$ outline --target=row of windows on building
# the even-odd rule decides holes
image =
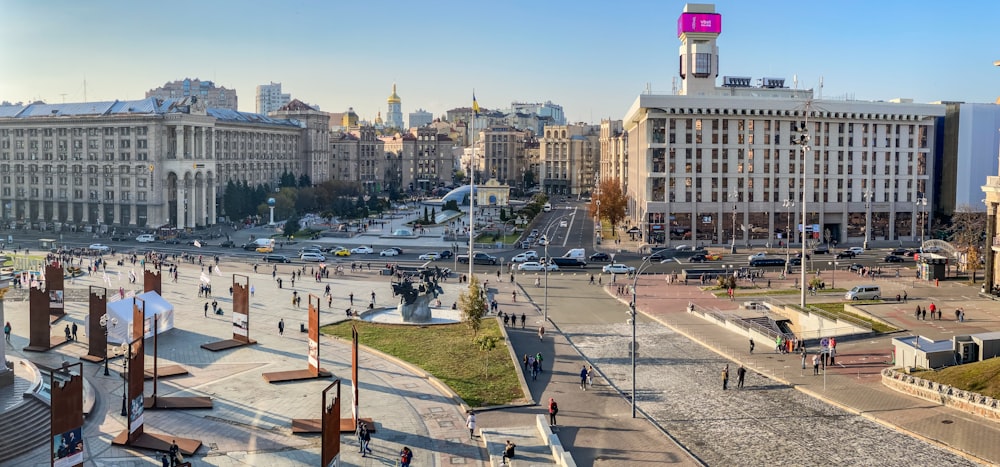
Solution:
[[[132,192],[127,190],[104,190],[101,198],[102,192],[98,190],[90,190],[58,188],[58,198],[56,198],[56,189],[50,188],[18,188],[4,187],[1,194],[5,198],[14,197],[20,199],[63,201],[85,201],[114,203],[117,195],[118,200],[123,203],[132,202]],[[147,202],[147,191],[138,191],[135,198],[135,202]],[[72,192],[72,198],[68,197]]]
[[[812,126],[811,139],[814,143],[830,148],[832,140],[837,147],[854,147],[856,141],[860,143],[860,147],[868,147],[870,142],[873,147],[927,148],[927,127],[922,125],[874,124],[861,124],[835,123],[836,129],[831,134],[829,122],[814,122]],[[712,122],[722,124],[712,126],[711,135],[711,144],[719,144],[720,136],[722,144],[729,144],[732,136],[738,144],[755,144],[758,133],[764,144],[782,144],[782,131],[787,132],[789,138],[786,143],[791,143],[798,129],[807,128],[804,121],[797,125],[788,121],[773,121],[775,130],[772,134],[772,120],[761,120],[762,131],[755,131],[754,120],[713,119]],[[684,144],[705,144],[702,119],[650,119],[651,131],[649,141],[655,144],[676,144],[678,131],[682,133]],[[737,122],[733,125],[735,132],[730,131],[730,121]],[[855,128],[858,128],[859,137],[855,140]]]
[[[143,136],[148,135],[148,127],[144,126],[138,127],[104,127],[100,128],[96,127],[80,128],[32,128],[0,129],[0,138],[5,138],[10,136],[19,137],[35,137],[72,136],[76,137],[87,136],[115,136],[116,134],[124,136],[130,135],[134,129],[136,135]]]

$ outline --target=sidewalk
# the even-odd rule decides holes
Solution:
[[[523,330],[518,326],[507,328],[510,344],[517,356],[541,353],[543,357],[543,371],[533,382],[529,374],[525,376],[536,406],[487,411],[480,413],[477,420],[480,427],[501,433],[508,428],[513,434],[520,428],[534,425],[534,417],[539,414],[547,416],[548,401],[551,397],[559,404],[558,426],[553,429],[565,449],[571,453],[578,465],[593,465],[612,462],[617,465],[660,465],[668,461],[676,465],[702,465],[642,417],[632,418],[629,404],[599,376],[595,376],[593,387],[583,391],[580,385],[580,369],[589,363],[552,323],[545,325],[545,338],[539,341],[537,330],[542,321],[543,289],[533,287],[534,274],[519,274],[515,280],[519,283],[517,304],[511,301],[512,287],[507,276],[503,276],[504,282],[496,284],[495,275],[490,282],[491,288],[496,288],[501,311],[518,315],[527,314],[527,324]],[[556,299],[550,296],[549,307],[558,306]],[[550,294],[554,294],[555,285],[550,284]],[[558,277],[575,277],[570,272]]]
[[[827,402],[880,423],[909,433],[977,461],[997,465],[1000,461],[1000,446],[994,441],[1000,438],[1000,426],[993,422],[890,390],[881,384],[880,370],[886,368],[892,352],[891,336],[842,341],[838,345],[837,365],[820,376],[812,375],[811,360],[803,371],[799,355],[776,354],[769,343],[759,341],[754,353],[749,355],[749,342],[746,337],[715,325],[697,315],[685,311],[688,302],[700,307],[732,309],[743,300],[736,296],[736,302],[715,298],[693,286],[662,286],[662,279],[644,277],[639,280],[638,310],[737,364],[743,363],[751,370]],[[894,288],[907,288],[911,300],[907,303],[892,303],[878,306],[880,316],[893,322],[908,334],[919,334],[935,339],[946,339],[957,333],[963,334],[995,330],[1000,323],[999,313],[990,301],[971,302],[965,289],[956,283],[945,283],[939,288],[930,283],[880,280],[886,296],[895,296]],[[955,303],[972,310],[976,320],[970,323],[958,323],[948,317],[948,310],[942,321],[916,320],[911,310],[919,303],[924,308],[933,301],[939,306]],[[855,275],[837,279],[839,287],[849,287],[862,280]],[[841,297],[810,297],[808,301],[839,301]],[[617,297],[620,302],[627,302],[628,297]]]

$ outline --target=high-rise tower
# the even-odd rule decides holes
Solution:
[[[682,87],[681,94],[686,95],[711,94],[715,89],[715,79],[718,75],[719,63],[719,51],[715,41],[721,32],[721,15],[715,12],[715,6],[711,4],[687,4],[678,20],[677,33],[682,42],[679,52],[679,73],[682,80]]]

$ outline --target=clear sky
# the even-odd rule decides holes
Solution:
[[[139,99],[148,90],[185,77],[209,80],[238,92],[241,110],[254,111],[255,85],[281,81],[285,93],[334,113],[352,107],[366,120],[386,111],[386,99],[395,80],[405,114],[422,107],[438,116],[451,107],[469,106],[474,88],[481,107],[504,108],[513,100],[562,104],[570,121],[596,122],[605,117],[619,119],[648,83],[654,93],[670,93],[677,68],[676,20],[686,2],[646,0],[620,2],[581,0],[483,2],[451,0],[405,1],[268,1],[0,0],[0,101],[77,102],[87,100]],[[720,0],[715,3],[722,20],[719,76],[784,77],[788,87],[796,75],[801,88],[817,88],[821,76],[824,80],[823,98],[851,97],[861,100],[911,98],[918,102],[945,100],[992,103],[1000,93],[1000,46],[996,21],[1000,16],[1000,1],[883,0],[783,1]]]

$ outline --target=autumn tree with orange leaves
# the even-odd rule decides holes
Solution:
[[[593,194],[589,208],[589,212],[592,217],[600,216],[601,219],[607,219],[611,225],[612,230],[625,219],[627,204],[627,197],[622,190],[621,183],[618,178],[613,178],[600,181],[598,192]]]

